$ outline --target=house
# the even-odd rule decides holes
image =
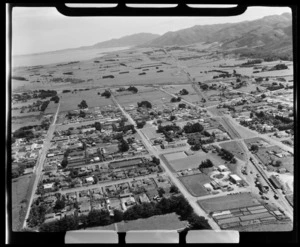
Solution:
[[[49,184],[44,184],[43,187],[46,193],[48,190],[49,192],[53,190],[54,188],[54,183],[47,183]]]
[[[92,177],[88,177],[85,179],[87,183],[93,183],[94,182],[94,178]]]
[[[220,165],[219,164],[218,169],[220,172],[224,172],[228,170],[228,168],[224,165]]]

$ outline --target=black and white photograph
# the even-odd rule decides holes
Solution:
[[[11,232],[54,232],[107,230],[117,232],[165,230],[180,231],[203,230],[249,232],[291,232],[294,228],[294,92],[293,14],[290,7],[250,6],[240,15],[220,16],[65,16],[54,7],[27,7],[12,7],[11,18],[11,54],[9,107],[10,115],[9,145],[11,149],[8,163],[11,203]]]

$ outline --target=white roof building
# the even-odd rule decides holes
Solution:
[[[94,182],[94,181],[93,177],[88,177],[84,180],[86,180],[86,182]]]
[[[232,179],[236,182],[239,182],[243,180],[238,176],[236,174],[232,174],[230,175],[229,175],[231,179]]]
[[[219,171],[225,171],[229,169],[224,165],[219,165],[218,168]]]
[[[48,184],[44,184],[43,187],[44,185],[44,189],[49,189],[53,188],[54,183],[50,183]]]

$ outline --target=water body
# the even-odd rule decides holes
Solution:
[[[45,53],[29,55],[21,55],[13,56],[12,61],[12,67],[34,66],[52,64],[65,62],[78,61],[87,60],[105,55],[105,53],[123,50],[129,49],[131,47],[114,47],[112,48],[93,49],[79,50],[68,50],[59,52]]]

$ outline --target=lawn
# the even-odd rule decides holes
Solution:
[[[184,185],[191,195],[198,197],[203,196],[208,194],[208,192],[203,186],[203,184],[211,182],[210,177],[202,173],[194,175],[179,177],[179,178],[183,185]]]
[[[124,232],[136,230],[175,230],[185,228],[187,224],[187,221],[181,221],[179,220],[179,216],[174,213],[169,214],[153,216],[145,219],[140,219],[124,222],[124,221],[117,223],[118,232]],[[111,224],[111,225],[99,227],[95,227],[87,228],[89,230],[115,230],[115,224]]]
[[[249,193],[242,193],[240,194],[230,195],[218,197],[211,198],[203,200],[198,200],[197,202],[200,206],[202,208],[208,213],[218,211],[222,211],[237,208],[248,207],[258,205],[260,205],[260,203],[254,196]]]

